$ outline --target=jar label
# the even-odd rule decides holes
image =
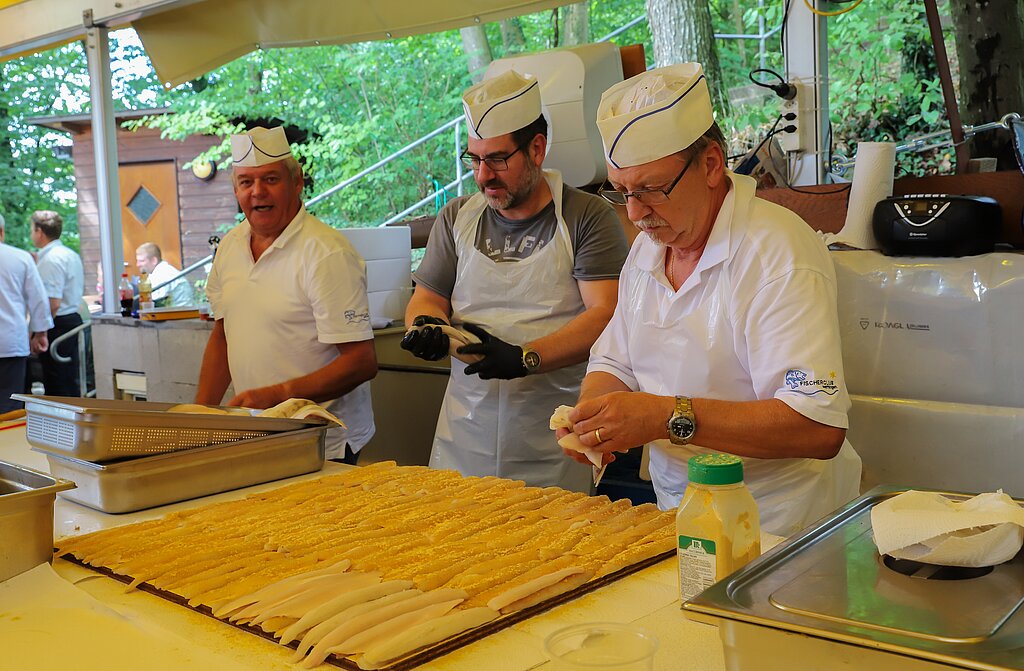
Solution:
[[[687,601],[702,592],[716,582],[716,544],[713,540],[678,535],[678,551],[680,596],[682,601]]]

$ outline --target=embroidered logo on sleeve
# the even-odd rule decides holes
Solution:
[[[789,369],[785,375],[785,383],[791,390],[804,395],[811,396],[819,393],[823,393],[827,395],[833,395],[837,393],[839,389],[836,380],[835,382],[836,374],[834,371],[830,372],[828,379],[809,379],[808,373],[799,369]]]
[[[348,324],[357,324],[371,321],[370,320],[369,312],[359,313],[353,310],[345,310],[344,315]]]

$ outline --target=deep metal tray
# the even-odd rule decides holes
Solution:
[[[0,461],[0,540],[0,582],[53,558],[53,506],[57,492],[73,488],[75,483],[8,462]]]
[[[313,417],[301,420],[234,415],[218,415],[165,412],[177,404],[15,394],[11,397],[24,401],[27,414],[26,437],[32,446],[47,452],[98,463],[131,457],[150,455],[232,442],[315,426],[326,426],[325,420]]]
[[[325,425],[229,443],[126,460],[105,464],[99,464],[42,450],[46,454],[51,474],[76,482],[78,488],[60,495],[65,498],[107,513],[126,513],[321,470],[325,460]]]

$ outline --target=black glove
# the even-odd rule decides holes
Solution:
[[[449,338],[441,329],[428,326],[420,331],[411,331],[404,336],[400,344],[402,348],[409,351],[419,358],[429,361],[437,361],[448,355],[449,349]],[[418,327],[426,324],[439,325],[448,325],[445,321],[439,318],[428,315],[420,315],[414,319],[413,326]]]
[[[479,374],[480,379],[513,379],[526,376],[528,372],[523,360],[523,349],[519,346],[508,343],[492,335],[482,328],[474,324],[466,323],[464,329],[480,338],[481,342],[477,344],[464,345],[456,351],[461,354],[470,354],[483,355],[483,359],[467,366],[464,372],[468,375]]]

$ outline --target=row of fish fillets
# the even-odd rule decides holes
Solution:
[[[332,655],[351,657],[364,669],[380,668],[417,650],[551,598],[623,568],[673,549],[673,514],[660,512],[651,504],[632,506],[628,500],[613,501],[554,488],[537,488],[494,477],[465,478],[454,472],[383,462],[232,501],[170,514],[160,519],[60,540],[58,552],[131,578],[133,587],[143,582],[186,599],[194,607],[206,606],[222,620],[262,627],[286,644],[297,643],[296,659],[311,668]]]

